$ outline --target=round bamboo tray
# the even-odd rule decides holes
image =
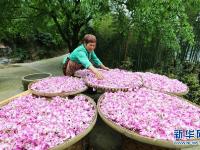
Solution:
[[[87,135],[93,128],[96,122],[97,118],[97,111],[96,104],[93,99],[83,94],[78,94],[81,95],[82,95],[86,97],[88,101],[92,104],[95,109],[95,115],[90,125],[86,130],[75,137],[67,141],[62,144],[60,144],[54,147],[55,148],[50,148],[50,150],[63,150],[70,147],[71,146],[79,141]]]
[[[144,86],[145,88],[156,91],[160,92],[174,96],[180,96],[180,97],[187,94],[189,92],[189,88],[186,88],[188,89],[184,92],[176,93],[172,92],[168,92],[160,90],[156,90],[148,87],[146,86]],[[144,85],[144,84],[143,83],[143,85]]]
[[[105,117],[101,111],[100,106],[101,102],[104,98],[104,93],[99,99],[97,105],[97,109],[100,116],[105,123],[109,126],[115,130],[128,137],[134,140],[144,143],[156,146],[167,148],[179,149],[181,148],[194,147],[194,145],[176,145],[172,142],[174,141],[166,140],[161,140],[148,137],[140,135],[133,131],[125,128],[117,124]],[[194,105],[199,107],[200,109],[200,106],[196,105],[189,101],[182,98],[184,100]],[[198,140],[199,141],[200,143],[200,140]]]
[[[97,118],[97,109],[96,104],[93,99],[83,94],[80,94],[78,95],[82,95],[86,97],[86,98],[91,104],[94,108],[95,110],[95,114],[91,122],[90,126],[81,133],[79,134],[73,138],[64,142],[64,143],[58,145],[52,148],[49,149],[52,150],[64,150],[68,148],[79,141],[87,135],[93,128],[96,122]],[[27,96],[25,95],[31,94],[30,91],[26,91],[26,92],[21,93],[8,99],[4,100],[0,102],[0,107],[1,107],[8,104],[9,103],[13,100],[17,98],[18,97],[23,96]]]
[[[33,82],[28,85],[28,89],[31,93],[35,95],[48,97],[61,96],[62,97],[71,95],[75,95],[83,92],[87,90],[89,88],[86,86],[78,90],[74,91],[64,92],[52,93],[48,93],[36,91],[31,89],[32,84],[36,83],[37,82],[39,81],[34,81],[36,82]]]
[[[86,78],[83,78],[83,79],[87,86],[97,89],[101,90],[105,92],[114,92],[121,91],[126,92],[130,89],[133,89],[131,87],[117,88],[112,88],[100,85],[97,85],[89,83]],[[143,80],[141,76],[139,75],[138,75],[141,81],[141,85],[138,87],[142,87],[143,85]]]
[[[188,89],[184,92],[176,93],[171,92],[173,93],[169,92],[163,92],[170,95],[181,96],[188,94],[189,90],[189,88],[186,88]],[[162,92],[162,91],[161,90],[161,92]]]

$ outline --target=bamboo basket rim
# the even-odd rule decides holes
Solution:
[[[87,86],[97,89],[100,89],[106,92],[114,92],[121,91],[126,92],[130,89],[134,89],[130,87],[122,88],[112,88],[100,85],[97,85],[89,83],[86,78],[83,78],[83,79]],[[143,86],[143,82],[141,77],[141,85],[137,86],[139,87],[142,87]]]
[[[103,113],[101,111],[100,105],[105,96],[105,94],[102,94],[99,98],[97,103],[97,107],[98,113],[104,122],[109,126],[115,130],[128,137],[134,140],[148,144],[149,144],[166,148],[183,148],[194,147],[197,145],[176,145],[170,140],[164,140],[152,138],[145,136],[143,136],[133,131],[119,125],[105,117]],[[178,97],[183,100],[189,102],[191,104],[200,108],[200,106],[191,102],[190,101],[178,96],[174,95],[172,95]],[[196,141],[200,141],[200,140],[194,140]]]
[[[26,76],[21,77],[21,79],[29,82],[34,81],[35,81],[47,78],[52,77],[52,73],[44,72],[37,72],[39,73],[35,73],[24,75]],[[35,79],[24,79],[28,76],[35,75],[39,75],[40,74],[45,74],[50,76],[48,76],[43,78]]]
[[[187,87],[187,90],[183,92],[176,92],[178,93],[174,92],[169,92],[160,90],[156,90],[152,88],[145,86],[143,82],[143,87],[144,87],[151,90],[163,93],[174,96],[182,96],[188,94],[189,90],[189,87]]]
[[[85,78],[84,80],[87,86],[97,89],[102,89],[104,91],[109,91],[113,92],[122,91],[126,92],[130,89],[132,89],[127,87],[128,88],[112,88],[100,85],[97,85],[89,83]]]
[[[71,95],[75,95],[83,92],[87,90],[88,88],[86,84],[83,88],[82,88],[75,91],[64,92],[60,92],[50,93],[41,92],[31,89],[32,84],[37,83],[35,82],[39,82],[40,81],[36,81],[29,83],[28,88],[28,89],[31,93],[35,95],[48,97],[61,96],[62,97]]]
[[[84,94],[78,94],[77,96],[83,95],[82,96],[86,97],[86,98],[91,104],[93,106],[95,110],[95,114],[91,121],[90,125],[82,132],[74,137],[70,139],[63,142],[64,143],[59,144],[54,147],[49,149],[50,150],[62,150],[67,148],[71,146],[82,139],[83,138],[91,131],[96,123],[97,117],[97,113],[98,115],[96,104],[93,99],[88,96]],[[0,107],[2,107],[6,105],[12,101],[13,100],[19,97],[24,96],[29,94],[33,94],[28,90],[26,91],[21,93],[7,99],[1,101],[0,103]]]

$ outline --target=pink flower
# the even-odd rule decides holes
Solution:
[[[95,110],[93,105],[88,101],[87,101],[85,96],[77,96],[73,99],[64,98],[58,97],[53,97],[51,101],[46,100],[46,98],[31,96],[33,95],[28,95],[17,98],[11,102],[7,105],[2,107],[0,111],[0,148],[11,149],[46,150],[64,142],[76,136],[81,133],[87,128],[88,128],[93,119],[95,115]]]
[[[69,92],[76,91],[85,88],[86,86],[83,80],[78,78],[65,76],[60,76],[56,77],[51,77],[43,79],[33,84],[32,83],[31,89],[35,91],[47,93],[54,93]]]
[[[129,72],[125,70],[116,69],[112,69],[108,71],[104,70],[100,70],[104,77],[104,79],[102,80],[98,80],[93,73],[88,73],[87,71],[87,75],[84,76],[86,83],[91,84],[89,85],[97,86],[101,88],[114,89],[112,88],[121,89],[137,89],[142,85],[142,81],[140,76],[132,72]]]
[[[162,93],[148,89],[144,88],[140,88],[139,90],[135,91],[128,92],[104,93],[105,98],[97,104],[100,106],[100,110],[106,118],[115,123],[123,127],[133,131],[141,135],[158,139],[170,140],[174,140],[174,130],[182,128],[186,130],[190,129],[196,130],[200,128],[200,108],[197,107],[185,101],[178,97]]]
[[[136,73],[141,76],[145,87],[155,90],[164,92],[173,93],[177,94],[187,92],[188,88],[187,85],[184,84],[176,79],[171,79],[166,76],[152,73],[148,72],[145,73],[139,72]]]

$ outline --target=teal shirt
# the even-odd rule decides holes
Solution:
[[[100,66],[102,63],[98,58],[95,53],[94,51],[90,52],[88,52],[86,48],[85,48],[83,44],[81,45],[74,50],[69,56],[69,58],[70,60],[75,62],[79,64],[81,64],[85,67],[83,68],[88,68],[91,64],[90,60],[92,60],[92,61],[96,66]],[[66,61],[66,58],[65,59]]]

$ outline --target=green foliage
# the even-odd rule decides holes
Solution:
[[[190,100],[195,103],[199,104],[200,106],[200,86],[199,82],[200,82],[198,78],[198,75],[193,73],[189,73],[191,74],[187,74],[181,77],[181,80],[188,85],[190,90],[188,94],[184,97]]]
[[[34,36],[34,39],[39,45],[43,46],[50,47],[50,46],[55,44],[52,36],[50,33],[39,33]]]
[[[30,59],[30,56],[27,50],[26,49],[18,48],[13,51],[12,52],[10,55],[11,58],[17,58],[19,62],[24,62],[24,60],[26,60]]]
[[[127,59],[123,61],[122,62],[120,66],[120,68],[127,70],[133,70],[133,62],[132,64],[133,60],[129,57],[127,57]]]
[[[105,14],[107,15],[103,15],[99,16],[93,20],[93,25],[92,25],[94,29],[97,33],[99,33],[100,36],[104,37],[105,41],[110,39],[113,38],[113,37],[116,32],[115,31],[114,32],[115,28],[113,24],[113,16],[110,14]]]
[[[124,16],[116,24],[120,24],[119,29],[123,31],[123,35],[125,35],[122,41],[122,45],[128,45],[124,47],[124,53],[125,53],[129,53],[134,61],[133,66],[138,70],[144,70],[149,68],[156,67],[169,62],[172,62],[182,50],[181,47],[185,42],[192,46],[195,42],[193,26],[193,22],[190,22],[191,17],[197,15],[200,10],[200,7],[196,7],[192,2],[185,2],[184,0],[164,1],[159,0],[157,1],[152,0],[148,1],[143,0],[137,1],[127,1],[117,0],[115,6],[117,10],[120,10],[117,16]],[[190,14],[189,9],[192,10],[193,6],[196,10],[192,12],[193,15]],[[124,54],[124,61],[128,55]],[[194,4],[200,5],[199,1]],[[125,51],[128,46],[128,52]]]
[[[132,14],[136,28],[138,28],[140,32],[146,35],[144,39],[146,43],[150,42],[156,35],[160,40],[161,44],[166,46],[168,48],[176,51],[180,49],[180,39],[183,39],[185,41],[189,41],[191,44],[194,43],[194,36],[192,31],[192,27],[189,23],[188,21],[188,17],[185,10],[186,8],[186,4],[185,6],[183,0],[165,1],[156,1],[152,0],[148,1],[142,0],[141,1],[137,1],[134,5],[128,7],[130,11],[135,11]],[[131,3],[130,1],[129,4]]]
[[[36,49],[35,54],[33,54],[37,57],[34,59],[42,59],[52,57],[50,51],[52,51],[52,49],[49,49],[41,47],[41,48]]]
[[[1,35],[0,40],[7,38],[7,35],[15,35],[17,34],[24,37],[33,37],[34,34],[38,32],[49,33],[57,40],[62,38],[62,40],[66,43],[69,49],[71,50],[77,46],[80,38],[80,31],[84,29],[88,26],[90,20],[96,16],[99,12],[104,13],[109,10],[108,4],[108,0],[96,0],[98,1],[88,0],[68,1],[62,0],[56,1],[58,0],[46,1],[48,0],[43,1],[31,0],[24,1],[22,0],[18,0],[14,2],[4,0],[0,3],[2,11],[4,9],[4,14],[0,16],[0,20],[6,18],[2,28],[0,28],[0,33]],[[59,35],[61,38],[58,38],[58,33]],[[10,12],[12,13],[5,13]]]

